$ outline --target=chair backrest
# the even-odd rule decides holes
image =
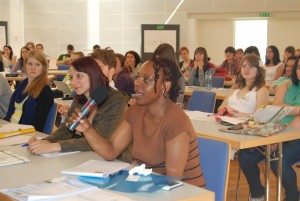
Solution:
[[[212,82],[212,87],[219,88],[224,88],[224,84],[225,78],[224,77],[214,76]]]
[[[47,134],[51,134],[54,126],[57,114],[58,107],[56,103],[54,103],[51,108],[49,112],[48,111],[48,116],[45,123],[43,133]]]
[[[215,192],[215,201],[225,201],[226,199],[227,187],[229,171],[230,155],[230,144],[220,141],[199,137],[198,138],[198,146],[200,154],[200,162],[202,167],[203,173],[206,183],[206,188],[211,191]]]
[[[214,111],[215,104],[216,100],[216,93],[207,91],[193,91],[192,95],[189,101],[189,103],[187,107],[187,110],[195,110],[204,112],[213,113]]]
[[[70,66],[71,65],[59,65],[58,68],[58,70],[69,70]],[[65,76],[66,75],[57,75],[56,78],[56,80],[60,81],[64,81],[63,80]]]

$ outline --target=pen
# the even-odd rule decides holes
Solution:
[[[22,143],[21,147],[26,147],[30,145],[27,143],[23,144]],[[40,140],[45,140],[45,138],[44,138]]]

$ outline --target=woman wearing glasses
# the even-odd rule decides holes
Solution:
[[[179,69],[174,62],[164,58],[158,57],[143,64],[135,83],[135,94],[136,104],[130,107],[126,113],[125,117],[120,125],[109,140],[105,139],[92,127],[87,119],[83,119],[77,128],[77,131],[82,132],[94,151],[107,160],[114,160],[129,144],[133,143],[132,151],[133,163],[135,165],[146,164],[146,168],[151,168],[156,172],[170,176],[177,177],[183,177],[183,180],[197,186],[206,187],[201,168],[198,147],[195,132],[189,119],[180,107],[175,104],[179,91],[178,81],[181,74]],[[72,117],[77,121],[78,114],[74,113]]]

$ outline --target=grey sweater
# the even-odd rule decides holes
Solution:
[[[12,94],[9,83],[8,82],[5,77],[1,74],[0,75],[0,108],[0,119],[3,119],[6,115],[8,108],[10,100]]]

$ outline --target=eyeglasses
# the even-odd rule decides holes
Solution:
[[[134,77],[134,80],[137,81],[141,81],[143,83],[149,84],[153,84],[154,80],[154,77],[146,75],[142,76],[140,75],[138,75]]]

